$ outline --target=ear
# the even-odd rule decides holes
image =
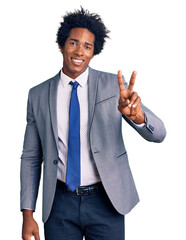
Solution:
[[[63,47],[60,46],[60,50],[62,54],[63,52]]]

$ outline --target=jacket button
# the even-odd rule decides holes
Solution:
[[[153,126],[149,124],[149,126],[150,130],[154,131],[154,127]]]
[[[56,166],[58,164],[58,160],[54,160],[53,162]]]

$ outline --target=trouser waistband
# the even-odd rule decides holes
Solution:
[[[104,190],[103,186],[101,182],[96,183],[91,185],[84,186],[81,186],[77,188],[76,189],[73,193],[75,193],[77,195],[88,195],[92,193],[98,192],[99,191]],[[70,192],[72,192],[67,186],[65,183],[59,180],[57,180],[57,187],[63,188],[64,189]]]

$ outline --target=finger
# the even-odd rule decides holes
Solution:
[[[141,106],[141,99],[138,95],[138,97],[135,101],[132,106],[134,108],[138,108],[136,107]]]
[[[138,97],[138,96],[137,92],[132,92],[130,99],[130,102],[129,107],[131,107],[134,103]]]
[[[125,88],[122,76],[122,72],[120,69],[118,72],[118,83],[120,90],[121,91],[125,89]]]
[[[27,236],[22,236],[22,239],[25,240],[31,240],[31,235]]]
[[[122,114],[126,115],[130,115],[130,108],[125,107],[127,108],[123,108],[119,106],[118,105],[118,109]]]
[[[40,240],[39,232],[37,232],[34,234],[35,240]]]
[[[128,90],[130,90],[132,93],[133,89],[134,86],[137,73],[136,71],[132,71],[134,72],[132,73],[129,85]]]
[[[139,111],[141,107],[141,100],[139,96],[134,103],[131,108],[131,115],[136,115]]]

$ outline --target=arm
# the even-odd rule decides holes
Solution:
[[[35,240],[40,240],[39,233],[39,228],[37,222],[34,220],[33,215],[33,211],[31,210],[23,210],[23,217],[22,234],[22,239],[25,240],[30,240],[33,235],[35,238]]]
[[[146,140],[151,142],[155,142],[159,143],[163,141],[166,135],[166,130],[164,124],[161,119],[158,118],[155,114],[142,104],[141,103],[142,109],[143,113],[144,111],[145,118],[145,122],[143,127],[138,127],[138,125],[133,122],[134,121],[128,119],[125,115],[122,115],[125,120]]]
[[[23,240],[27,240],[30,233],[29,231],[32,230],[32,232],[38,232],[36,225],[38,223],[34,224],[33,211],[35,211],[35,207],[38,193],[40,178],[41,174],[42,154],[42,150],[39,136],[36,123],[33,112],[32,103],[31,90],[29,93],[27,108],[27,123],[24,140],[23,148],[23,152],[21,158],[21,210],[23,210]],[[25,210],[29,208],[31,210]],[[34,239],[39,239],[38,237]]]

